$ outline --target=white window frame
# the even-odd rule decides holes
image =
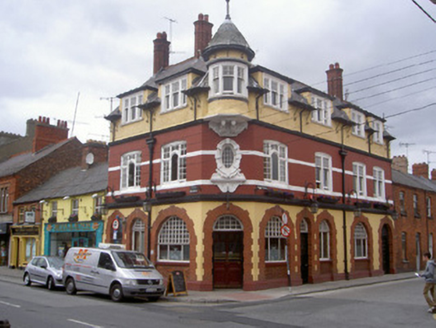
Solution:
[[[359,137],[364,138],[365,138],[365,116],[364,114],[360,112],[355,110],[351,110],[351,120],[355,123],[352,127],[352,134]]]
[[[269,220],[265,229],[265,262],[282,262],[286,261],[285,247],[286,243],[286,239],[281,233],[281,226],[283,225],[282,218],[274,216]],[[276,250],[274,247],[275,245],[277,248]]]
[[[288,151],[287,146],[283,144],[276,141],[266,140],[264,142],[264,180],[271,182],[276,182],[284,184],[287,184],[288,178]]]
[[[331,102],[328,100],[318,96],[312,95],[311,97],[311,101],[312,107],[316,108],[315,109],[312,113],[312,121],[326,126],[331,126]]]
[[[378,167],[374,167],[373,170],[373,175],[374,193],[374,197],[381,199],[385,199],[385,174],[384,170]]]
[[[161,113],[167,112],[181,108],[186,107],[187,105],[187,97],[184,92],[187,88],[187,77],[183,77],[178,79],[171,81],[162,86],[162,94],[163,104],[161,108]]]
[[[332,161],[331,156],[324,153],[315,153],[315,178],[316,188],[327,191],[331,191],[333,183],[332,182]]]
[[[122,155],[121,160],[120,188],[121,190],[136,189],[140,187],[141,179],[141,151],[136,151],[134,152],[130,152]]]
[[[9,194],[8,187],[4,187],[0,188],[0,213],[6,213],[8,212],[8,208]]]
[[[130,95],[129,95],[123,98],[122,99],[122,123],[125,124],[136,122],[142,120],[142,110],[138,107],[136,106],[143,104],[143,94],[142,92],[134,94]]]
[[[401,235],[401,242],[402,254],[402,258],[403,262],[407,262],[407,234],[406,232],[402,232]]]
[[[176,216],[172,216],[165,221],[160,230],[158,236],[158,260],[168,262],[189,262],[190,246],[190,236],[185,222]],[[165,248],[165,252],[161,252],[164,250]]]
[[[429,233],[428,240],[428,251],[430,252],[432,260],[433,258],[433,233]]]
[[[51,204],[51,217],[57,217],[58,209],[58,202],[56,201],[52,201]]]
[[[98,214],[102,214],[102,210],[104,201],[104,197],[100,195],[96,197],[95,196],[94,203],[94,213]]]
[[[432,201],[431,203],[431,197],[427,197],[426,202],[427,217],[430,218],[432,217],[431,205]]]
[[[354,253],[354,258],[357,259],[367,259],[368,257],[368,234],[365,227],[362,223],[358,223],[355,227],[354,232],[354,242],[355,246]]]
[[[366,189],[367,191],[366,184],[366,167],[363,163],[354,162],[353,165],[353,189],[357,192],[358,196],[366,196]]]
[[[327,220],[323,220],[320,225],[319,230],[320,256],[320,260],[330,260],[330,228],[328,223]]]
[[[71,214],[74,215],[78,215],[79,213],[79,199],[72,199],[71,202]]]
[[[405,209],[405,193],[404,191],[400,191],[399,194],[399,201],[400,213],[402,214],[406,212]]]
[[[248,82],[248,67],[240,63],[228,61],[224,62],[220,62],[210,66],[209,71],[209,85],[211,86],[209,94],[210,97],[225,96],[229,96],[248,97],[248,92],[247,88]],[[226,85],[232,87],[226,90],[225,89]],[[230,81],[231,78],[231,83],[229,84],[225,83],[226,81]],[[229,74],[231,69],[233,73]]]
[[[263,88],[270,91],[264,94],[264,104],[266,105],[282,111],[288,111],[288,84],[281,80],[266,74],[263,75]]]
[[[170,184],[182,182],[186,181],[186,160],[187,148],[186,141],[176,141],[162,146],[161,153],[161,184]],[[175,159],[178,163],[174,163],[174,156],[178,156]]]
[[[420,212],[419,214],[419,199],[417,194],[413,194],[412,199],[413,199],[413,203],[414,217],[419,216]]]
[[[374,119],[372,122],[372,127],[374,131],[373,136],[373,141],[378,144],[383,144],[383,124],[381,121],[377,120]]]

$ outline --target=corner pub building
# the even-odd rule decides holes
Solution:
[[[252,62],[255,54],[230,17],[228,9],[227,16],[212,38],[212,27],[208,15],[200,14],[195,24],[195,56],[177,64],[169,65],[169,43],[166,33],[158,33],[154,43],[154,74],[143,85],[119,95],[120,106],[105,118],[111,122],[111,137],[109,157],[107,242],[125,244],[127,248],[141,251],[149,255],[159,271],[167,277],[172,270],[184,271],[189,289],[207,291],[216,288],[241,288],[245,290],[257,290],[288,285],[287,258],[289,262],[292,285],[370,276],[393,272],[395,266],[392,245],[393,218],[391,208],[392,201],[391,162],[389,158],[389,143],[393,138],[384,129],[384,119],[342,99],[342,70],[337,63],[327,70],[328,93],[324,93],[305,84]]]

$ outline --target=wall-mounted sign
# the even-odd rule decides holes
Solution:
[[[25,211],[25,223],[35,223],[35,212],[31,211],[27,211],[26,213]]]

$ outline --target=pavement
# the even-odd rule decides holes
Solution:
[[[189,304],[216,304],[234,302],[254,302],[274,300],[286,297],[299,296],[328,291],[361,286],[365,286],[416,278],[413,272],[406,272],[408,273],[390,274],[379,276],[348,280],[343,280],[314,284],[306,284],[298,286],[276,288],[257,291],[245,291],[238,289],[220,289],[212,291],[187,291],[187,295],[183,295],[175,296],[171,294],[160,298],[159,303],[164,302],[184,303]],[[0,281],[3,281],[22,284],[23,270],[17,269],[11,269],[5,266],[0,266]]]

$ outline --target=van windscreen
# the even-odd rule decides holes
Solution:
[[[148,268],[152,266],[152,265],[149,261],[143,254],[134,252],[112,252],[112,254],[119,267],[124,268]]]

